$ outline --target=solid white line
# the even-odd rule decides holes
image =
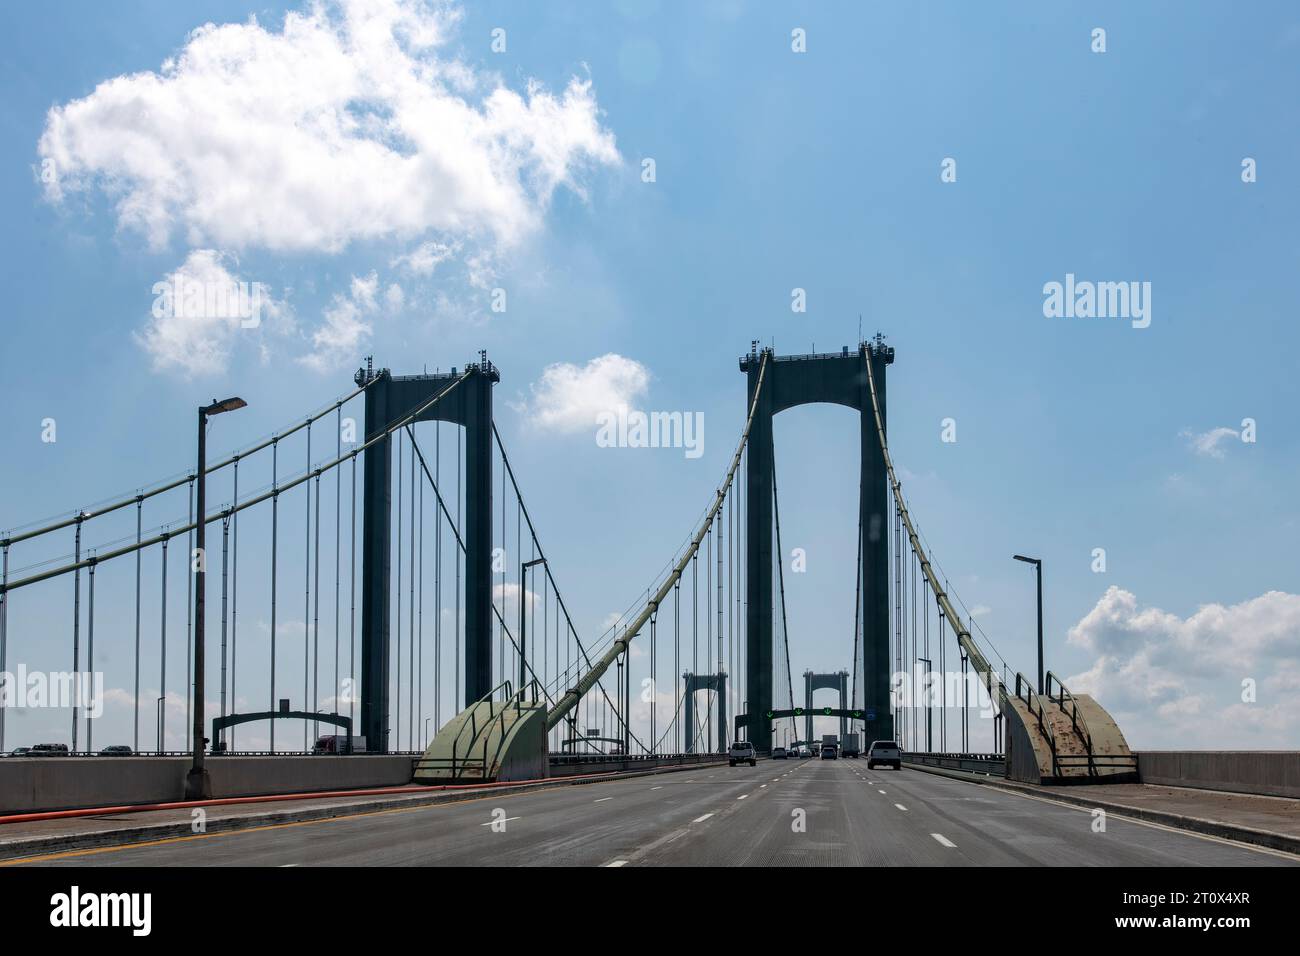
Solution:
[[[615,868],[624,866],[628,861],[620,859],[612,861],[605,866],[607,867],[611,867]]]
[[[715,815],[711,812],[703,815],[699,817],[692,821],[694,823],[700,823]]]
[[[895,806],[902,811],[906,812],[908,808],[901,804],[896,803]]]
[[[495,820],[486,822],[479,824],[481,826],[491,826],[496,823],[504,823],[520,819],[522,818],[517,816],[514,817],[508,817],[498,821]]]
[[[607,797],[603,798],[599,798],[593,802],[603,802],[614,799],[612,798],[614,797]]]
[[[942,845],[949,848],[955,848],[956,845],[941,834],[936,833],[932,833],[931,836]]]

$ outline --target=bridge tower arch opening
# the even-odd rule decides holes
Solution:
[[[705,737],[705,730],[696,731],[695,696],[698,691],[715,692],[716,710],[717,753],[727,751],[727,709],[726,694],[727,674],[723,672],[712,674],[697,674],[686,672],[682,675],[684,683],[684,717],[686,732],[684,739],[684,753],[697,753],[696,738],[700,739],[704,744],[703,751],[707,753],[709,741]]]
[[[773,418],[783,410],[804,404],[825,403],[843,405],[859,411],[861,544],[862,642],[861,652],[866,739],[892,739],[893,723],[890,707],[889,552],[889,482],[884,453],[876,427],[867,365],[870,361],[882,420],[886,421],[886,368],[894,360],[894,350],[878,335],[874,342],[862,342],[852,352],[847,346],[837,353],[778,356],[771,350],[758,351],[756,344],[738,365],[747,377],[747,410],[758,395],[748,440],[749,459],[746,480],[746,694],[749,713],[764,713],[773,708]],[[758,720],[750,728],[751,739],[758,750],[771,750],[772,732],[769,723]],[[757,390],[764,353],[768,360],[762,390]]]
[[[811,746],[815,739],[813,732],[813,700],[815,692],[820,689],[830,689],[838,692],[838,709],[842,712],[848,709],[851,703],[848,699],[848,672],[843,670],[832,673],[815,673],[810,670],[804,672],[805,688],[805,738]],[[839,720],[839,738],[842,743],[848,728],[848,719],[841,713]]]
[[[463,591],[464,625],[464,703],[468,705],[492,692],[492,447],[493,423],[492,386],[500,380],[496,369],[483,355],[482,362],[466,365],[463,372],[395,376],[387,369],[359,369],[354,379],[359,386],[369,384],[365,394],[365,439],[384,432],[443,394],[447,395],[418,414],[411,423],[441,421],[464,427],[464,479],[465,517],[462,532],[465,548]],[[390,630],[392,511],[392,437],[387,435],[363,452],[364,498],[361,582],[362,600],[360,735],[366,738],[370,751],[389,752]]]

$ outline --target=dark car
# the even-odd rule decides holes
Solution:
[[[27,747],[20,747],[13,750],[6,755],[9,757],[22,757],[30,755],[31,748]]]
[[[33,746],[27,756],[67,756],[69,753],[68,745],[60,743],[43,743]]]
[[[127,745],[111,745],[102,749],[100,754],[104,756],[128,756],[133,754],[132,748]]]

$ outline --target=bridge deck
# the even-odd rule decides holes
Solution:
[[[1300,858],[1112,817],[1104,834],[1092,832],[1089,812],[920,771],[868,771],[863,761],[762,761],[755,768],[722,766],[577,786],[563,786],[520,794],[499,793],[455,803],[419,807],[409,797],[388,801],[387,812],[360,813],[344,799],[332,801],[340,816],[289,827],[268,826],[112,848],[53,854],[34,861],[57,865],[539,865],[677,865],[1296,865]],[[1214,793],[1208,797],[1222,807],[1248,807],[1282,825],[1287,814],[1296,815],[1296,801]],[[120,818],[5,827],[0,840],[120,823]],[[1205,791],[1168,792],[1174,788],[1144,788],[1152,799],[1200,801]],[[187,823],[186,811],[133,815],[132,825],[166,817]],[[249,813],[248,808],[214,808],[209,819],[228,813]],[[504,820],[504,833],[493,830],[493,819]]]

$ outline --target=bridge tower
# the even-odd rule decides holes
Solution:
[[[684,720],[687,731],[684,739],[685,753],[695,753],[695,695],[698,690],[716,691],[717,713],[717,752],[724,752],[727,748],[727,714],[726,691],[727,676],[725,672],[698,675],[687,671],[682,675],[685,683]],[[707,739],[704,747],[707,752]]]
[[[811,744],[813,740],[813,695],[817,689],[837,689],[839,696],[838,708],[842,711],[850,707],[851,702],[848,698],[848,672],[843,670],[835,673],[815,673],[810,670],[804,672],[805,686],[805,710],[806,730],[805,739]],[[848,719],[841,715],[839,722],[839,737],[842,742],[848,729]]]
[[[768,349],[768,365],[748,439],[746,572],[747,696],[749,714],[762,714],[773,707],[773,416],[788,408],[809,403],[839,404],[858,410],[860,418],[860,511],[863,523],[862,554],[864,718],[866,739],[893,739],[890,691],[888,475],[874,419],[866,362],[871,362],[882,419],[886,421],[886,367],[894,361],[894,349],[877,336],[875,342],[861,342],[853,352],[846,346],[840,352],[777,357]],[[748,379],[746,411],[753,404],[762,355],[755,344],[739,364]],[[771,750],[771,727],[766,721],[752,722],[750,739],[758,750]]]
[[[465,366],[465,377],[446,398],[419,414],[412,423],[440,420],[465,428],[465,569],[463,602],[465,626],[464,700],[467,706],[492,690],[492,602],[491,579],[492,491],[492,386],[500,380],[497,370],[484,356],[481,362]],[[362,548],[362,665],[360,731],[372,751],[389,752],[391,491],[392,477],[391,436],[387,436],[364,451],[363,543]],[[462,377],[455,367],[449,373],[400,376],[367,367],[356,372],[357,385],[371,383],[365,394],[365,439],[392,427],[448,389]]]

